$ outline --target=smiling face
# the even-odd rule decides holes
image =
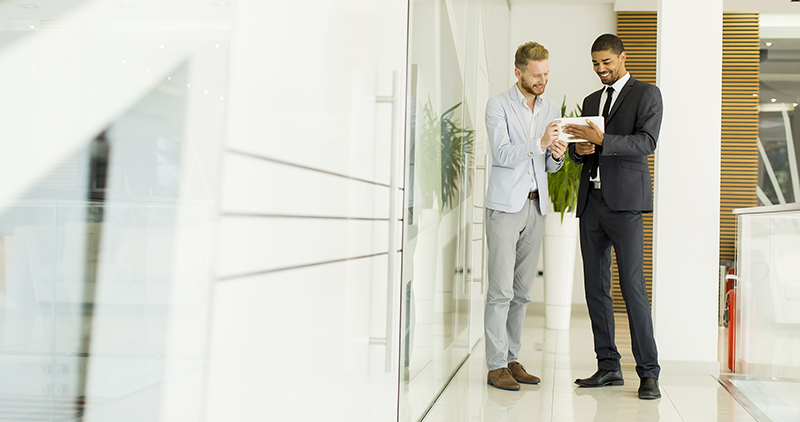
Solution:
[[[592,61],[594,70],[599,77],[604,85],[612,85],[623,76],[626,74],[625,65],[626,54],[624,51],[617,55],[610,50],[591,52]]]
[[[547,83],[549,79],[549,65],[547,60],[536,61],[532,60],[528,60],[527,66],[524,66],[524,71],[519,68],[515,68],[515,76],[519,79],[518,84],[521,91],[530,95],[539,96],[543,94]]]

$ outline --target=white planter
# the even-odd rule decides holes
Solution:
[[[573,213],[565,213],[562,224],[560,213],[550,212],[546,218],[543,248],[544,254],[544,264],[546,329],[569,329],[570,323],[576,249],[578,234],[578,221]]]

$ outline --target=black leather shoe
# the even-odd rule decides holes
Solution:
[[[661,397],[657,379],[653,378],[646,377],[641,379],[638,394],[639,399],[657,399]]]
[[[591,377],[583,379],[576,379],[574,383],[582,387],[587,387],[591,388],[595,387],[612,386],[619,386],[624,385],[623,376],[621,370],[615,371],[610,371],[602,369],[598,369]]]

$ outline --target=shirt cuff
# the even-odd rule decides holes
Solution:
[[[533,153],[537,155],[544,155],[546,151],[546,148],[542,148],[541,146],[541,142],[542,138],[538,138],[535,142],[535,147],[534,145]]]

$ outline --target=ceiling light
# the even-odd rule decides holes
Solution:
[[[798,106],[798,103],[793,103],[793,106],[796,107]]]
[[[771,97],[771,102],[775,103],[777,100],[778,99],[772,98]]]
[[[752,96],[756,97],[759,95],[757,94],[752,94]]]
[[[774,44],[771,42],[765,42],[765,45],[768,47],[772,46]]]

